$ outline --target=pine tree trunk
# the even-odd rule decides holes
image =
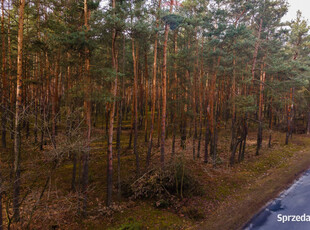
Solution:
[[[118,176],[117,174],[118,193],[118,197],[120,200],[121,196],[121,161],[120,157],[121,151],[121,142],[120,144],[121,138],[122,129],[123,111],[123,103],[125,100],[125,83],[123,78],[122,81],[122,90],[121,99],[119,103],[118,121],[117,134],[116,146],[117,150],[117,168]],[[122,65],[123,65],[122,70],[123,74],[125,71],[125,48],[126,42],[125,44],[126,38],[124,34],[123,43],[123,61]]]
[[[117,178],[118,188],[118,198],[122,197],[121,196],[121,181],[120,168],[121,170],[120,161],[121,146],[120,141],[121,137],[122,121],[122,100],[120,100],[118,108],[118,118],[117,135],[116,143],[117,157],[117,170],[118,174],[117,175],[118,180]]]
[[[132,139],[134,128],[135,112],[134,113],[135,104],[134,95],[132,95],[132,99],[131,114],[131,126],[130,135],[128,147],[130,150],[132,147]]]
[[[15,104],[15,95],[16,97],[15,89],[15,85],[12,74],[12,67],[11,48],[11,16],[9,13],[8,18],[8,48],[7,46],[8,52],[8,77],[9,75],[8,79],[10,80],[10,107],[11,111],[14,111]],[[10,112],[10,116],[9,116],[11,120],[10,125],[10,130],[11,128],[10,134],[12,141],[14,138],[14,114]],[[9,1],[9,9],[11,6],[11,1]]]
[[[197,106],[196,99],[197,95],[196,94],[197,88],[197,84],[198,66],[198,59],[199,61],[198,52],[198,48],[199,42],[198,44],[197,28],[195,29],[196,39],[196,43],[195,54],[196,58],[195,65],[194,77],[193,88],[193,96],[192,94],[193,100],[193,110],[192,108],[193,114],[194,131],[193,140],[193,158],[195,161],[196,153],[195,153],[197,134]]]
[[[257,144],[256,155],[259,155],[259,150],[261,149],[262,143],[262,133],[263,125],[262,127],[263,117],[263,94],[265,78],[265,74],[266,74],[264,70],[264,65],[266,64],[262,63],[261,68],[260,80],[259,95],[259,103],[258,120],[258,129],[257,140]],[[264,58],[263,61],[264,62]]]
[[[269,122],[269,136],[268,147],[271,148],[272,132],[272,127],[273,129],[272,124],[273,126],[272,120],[273,116],[272,99],[271,97],[270,101],[271,99],[270,103],[270,107]]]
[[[132,39],[132,54],[134,65],[134,108],[134,154],[136,157],[136,177],[138,177],[140,173],[140,168],[139,155],[137,149],[138,129],[138,79],[137,66],[138,46],[136,46],[136,54],[135,51],[135,42],[133,38]]]
[[[253,56],[253,61],[251,73],[252,73],[252,83],[254,86],[255,75],[255,71],[257,59],[260,43],[261,32],[262,30],[263,20],[261,17],[260,22],[259,29],[256,42],[255,44],[255,48]]]
[[[164,37],[163,52],[163,61],[162,74],[163,72],[162,81],[162,105],[161,112],[162,110],[161,117],[161,141],[160,146],[161,146],[160,150],[161,154],[160,159],[162,169],[164,167],[165,157],[165,144],[166,124],[166,115],[167,97],[166,93],[167,89],[167,47],[169,28],[169,26],[166,22],[165,27]],[[170,12],[171,12],[173,3],[173,0],[171,0]]]
[[[240,161],[243,161],[244,159],[246,145],[246,141],[248,133],[247,120],[247,116],[248,116],[246,113],[243,124],[244,134],[243,141],[242,150],[241,154]]]
[[[293,98],[294,93],[294,89],[292,88],[291,88],[290,97],[290,101],[287,110],[287,130],[286,134],[285,145],[287,145],[289,141],[289,140],[290,135],[292,137],[293,128],[293,124],[294,108],[294,96]]]
[[[52,143],[54,146],[55,149],[56,145],[56,138],[57,120],[57,116],[58,98],[58,93],[59,75],[59,54],[57,54],[57,60],[55,64],[55,71],[53,71],[54,75],[54,80],[52,84],[52,106]]]
[[[231,141],[230,150],[232,151],[235,145],[236,139],[236,129],[235,125],[236,121],[236,106],[235,102],[236,86],[236,76],[235,71],[236,65],[235,54],[234,52],[233,67],[233,71],[232,88],[231,96],[232,100],[232,113],[231,130]]]
[[[76,176],[77,160],[77,154],[75,152],[71,152],[73,158],[72,161],[73,166],[72,171],[71,185],[71,189],[74,193],[76,190]]]
[[[208,116],[206,114],[206,122],[205,137],[205,141],[204,156],[204,163],[208,163],[208,150],[209,152],[208,148],[210,141],[210,129],[209,122],[210,120]]]
[[[308,116],[307,129],[307,133],[309,136],[310,132],[310,107],[308,104]]]
[[[1,3],[2,8],[1,25],[2,46],[2,107],[1,105],[2,117],[1,121],[2,127],[2,147],[5,148],[6,148],[6,136],[7,110],[7,102],[8,94],[7,85],[6,66],[6,46],[5,41],[4,22],[4,0],[2,0]]]
[[[161,130],[161,106],[160,106],[162,98],[162,90],[160,90],[160,86],[158,84],[157,89],[157,99],[158,97],[157,104],[157,114],[158,112],[157,117],[157,145],[158,149],[160,146],[160,140],[161,134],[160,136]],[[161,73],[161,80],[162,78],[162,71]]]
[[[151,156],[153,141],[153,137],[155,122],[155,118],[156,98],[156,85],[157,65],[157,57],[158,37],[158,32],[156,32],[155,36],[154,47],[154,51],[153,70],[152,89],[152,99],[151,118],[151,122],[149,138],[148,145],[147,156],[146,163],[146,167],[150,167],[149,166],[151,160]],[[157,16],[156,19],[156,28],[159,28],[159,16]],[[158,13],[161,7],[161,0],[159,0],[158,5]]]
[[[216,136],[216,124],[217,114],[214,113],[217,112],[215,108],[217,103],[215,101],[215,95],[217,76],[217,68],[220,64],[221,57],[218,57],[217,63],[215,64],[214,71],[212,75],[211,83],[210,102],[210,124],[211,138],[210,155],[214,156],[213,157],[213,159],[215,159],[216,151],[216,145],[215,140],[217,139]],[[215,164],[214,160],[213,163],[214,164]]]
[[[173,93],[172,100],[174,100],[175,101],[174,106],[174,110],[172,110],[172,120],[173,130],[172,145],[172,149],[171,156],[174,157],[175,153],[175,142],[176,138],[177,122],[177,117],[178,103],[177,105],[178,99],[178,83],[177,66],[177,62],[175,59],[174,62],[173,66],[174,72],[174,76]],[[174,55],[176,56],[178,52],[178,40],[177,42],[178,34],[178,30],[175,30],[174,35]]]
[[[145,130],[145,141],[147,144],[147,140],[148,134],[147,136],[148,132],[147,134],[148,126],[148,105],[149,99],[148,101],[149,97],[148,86],[149,82],[148,69],[147,53],[145,53],[145,126],[144,124]]]
[[[82,216],[86,216],[87,203],[88,197],[87,195],[88,191],[88,178],[89,170],[88,166],[90,150],[91,136],[91,92],[89,92],[91,88],[90,65],[89,52],[88,48],[85,48],[85,79],[86,83],[84,87],[84,108],[86,116],[86,122],[87,128],[86,135],[87,139],[86,140],[86,147],[82,157],[83,157],[83,162],[82,183],[83,203],[82,212]],[[87,5],[87,0],[84,0],[84,25],[86,29],[87,33],[89,29],[88,21],[90,16],[90,12]],[[57,91],[57,95],[58,97],[58,93]]]
[[[117,36],[115,27],[114,29],[113,27],[112,34],[112,62],[113,68],[116,74],[115,79],[113,84],[112,82],[112,90],[111,90],[113,98],[112,106],[110,112],[109,121],[108,142],[107,163],[107,203],[106,201],[108,208],[111,204],[112,200],[112,192],[113,184],[112,180],[113,166],[113,136],[114,118],[116,103],[117,90],[118,82],[118,63],[116,47],[116,40]],[[116,0],[112,0],[112,8],[115,9]]]
[[[197,158],[200,158],[201,143],[202,135],[203,111],[203,89],[204,91],[203,84],[203,60],[201,60],[200,72],[200,76],[199,80],[200,84],[199,93],[199,111],[200,109],[199,118],[199,132],[198,145],[197,154]]]
[[[208,158],[209,148],[208,148],[210,141],[210,102],[209,104],[210,97],[208,89],[209,87],[209,81],[207,78],[206,82],[205,99],[205,119],[204,117],[205,123],[205,138],[204,155],[204,163],[208,163]],[[208,77],[208,74],[207,75]]]
[[[14,181],[13,204],[14,220],[19,223],[20,218],[20,214],[19,209],[20,205],[19,201],[20,195],[20,162],[21,144],[21,140],[20,127],[22,116],[21,118],[22,108],[22,81],[23,65],[22,61],[23,51],[23,36],[24,20],[24,16],[25,0],[20,0],[19,10],[18,29],[18,40],[17,63],[17,77],[16,100],[16,104],[15,125],[14,148]]]
[[[168,40],[169,26],[166,22],[164,36],[163,54],[162,81],[162,107],[161,112],[162,110],[161,117],[161,141],[160,146],[161,146],[160,150],[161,154],[160,159],[162,169],[164,167],[165,159],[165,145],[166,125],[166,121],[167,93],[167,46]],[[170,13],[172,12],[173,4],[173,0],[171,0],[170,3]]]
[[[2,206],[2,178],[1,178],[0,179],[0,230],[3,230],[3,221]],[[0,178],[1,176],[0,174]]]

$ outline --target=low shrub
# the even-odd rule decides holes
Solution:
[[[124,185],[125,193],[130,193],[132,198],[136,199],[147,198],[156,198],[161,199],[166,197],[177,196],[183,198],[183,196],[187,196],[192,194],[196,195],[200,190],[200,185],[193,175],[191,171],[186,165],[184,158],[180,156],[181,157],[177,157],[169,163],[166,164],[164,169],[158,168],[154,168],[147,172],[139,178],[129,185]]]

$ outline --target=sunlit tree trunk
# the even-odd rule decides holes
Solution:
[[[134,120],[134,154],[136,157],[136,176],[138,177],[140,173],[140,168],[139,155],[137,149],[138,129],[138,78],[137,67],[138,45],[136,45],[134,40],[132,37],[132,53],[134,69],[134,88],[133,92],[134,96]],[[135,51],[135,47],[136,49],[136,54]]]
[[[217,132],[216,134],[217,116],[216,104],[217,106],[215,95],[216,97],[216,92],[217,70],[220,64],[221,57],[218,57],[217,62],[213,64],[215,64],[214,70],[212,74],[211,82],[210,97],[210,128],[211,136],[210,155],[212,155],[213,159],[213,165],[217,164],[216,163],[216,144],[217,136],[216,138]]]
[[[10,113],[11,122],[10,125],[10,133],[11,139],[14,139],[14,115],[13,110],[14,112],[15,103],[15,95],[16,97],[15,89],[15,85],[12,74],[12,66],[11,47],[11,16],[9,13],[8,18],[8,59],[8,78],[10,81],[10,99],[9,97],[10,103],[10,108],[12,112],[12,113]],[[9,9],[11,6],[11,1],[9,1]]]
[[[15,125],[14,148],[14,185],[13,200],[13,204],[14,220],[19,223],[20,218],[20,214],[19,209],[20,205],[19,201],[20,191],[20,162],[21,142],[20,127],[22,116],[21,118],[22,108],[22,76],[23,64],[22,60],[23,52],[23,36],[24,20],[24,16],[25,0],[20,0],[19,10],[18,29],[18,35],[17,58],[17,79],[16,98],[16,102]]]
[[[153,142],[153,138],[155,119],[156,97],[156,85],[157,65],[157,57],[158,37],[158,33],[157,31],[155,35],[154,48],[154,52],[153,69],[152,88],[152,99],[151,118],[150,132],[149,137],[147,154],[146,165],[148,167],[150,163],[151,158],[151,154]],[[159,26],[159,18],[157,15],[156,22],[156,28],[160,27]],[[158,5],[158,11],[160,10],[161,6],[161,0],[159,0]]]
[[[160,148],[161,155],[160,160],[162,169],[164,167],[165,155],[165,145],[166,125],[166,116],[167,96],[167,50],[168,36],[169,30],[169,26],[166,22],[164,35],[163,54],[163,65],[162,70],[163,74],[162,79],[162,109],[161,132],[161,150]],[[173,4],[173,0],[171,0],[170,3],[170,13],[172,12]]]
[[[145,66],[145,125],[144,123],[145,129],[145,142],[147,142],[147,138],[148,134],[147,136],[148,124],[148,120],[149,118],[148,113],[149,91],[148,93],[149,86],[148,88],[149,82],[148,69],[148,65],[147,52],[145,52],[145,64],[144,62]]]

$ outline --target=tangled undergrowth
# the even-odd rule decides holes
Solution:
[[[168,200],[172,198],[179,198],[188,197],[192,195],[196,195],[201,194],[202,189],[200,184],[189,167],[188,168],[188,163],[182,155],[180,155],[172,159],[164,168],[158,167],[153,168],[146,172],[142,176],[135,180],[129,178],[123,185],[125,189],[121,189],[126,192],[125,196],[129,197],[132,199],[148,199],[150,198],[158,200],[156,206],[168,206],[160,201]]]

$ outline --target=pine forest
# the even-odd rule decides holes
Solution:
[[[300,10],[295,13],[295,19],[288,21],[282,20],[289,7],[287,0],[50,0],[1,0],[0,87],[0,229],[216,229],[239,229],[267,202],[292,182],[300,172],[308,168],[310,163],[310,25]]]

